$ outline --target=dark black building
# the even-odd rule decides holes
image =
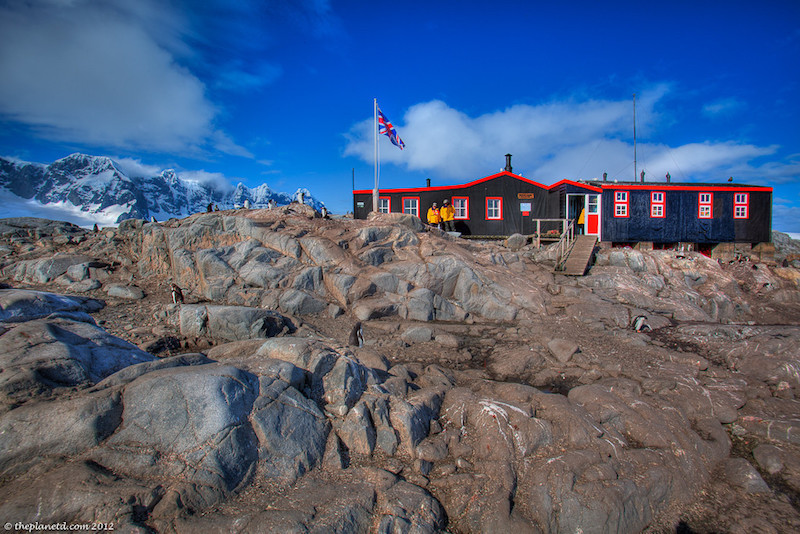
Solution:
[[[531,235],[537,231],[537,220],[540,233],[562,229],[564,221],[574,221],[579,233],[597,235],[600,241],[616,244],[631,244],[646,242],[662,244],[685,243],[709,244],[724,243],[758,243],[771,241],[772,188],[728,183],[714,184],[646,182],[574,181],[564,180],[548,186],[512,173],[509,154],[504,171],[462,185],[379,190],[379,211],[414,214],[426,222],[428,210],[435,201],[441,207],[445,198],[456,208],[456,230],[467,236],[506,236],[516,233]],[[373,190],[355,190],[354,195],[354,218],[365,219],[373,207]]]

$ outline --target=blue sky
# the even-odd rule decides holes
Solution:
[[[443,1],[409,2],[308,0],[294,1],[0,0],[0,155],[47,163],[77,151],[116,158],[144,171],[169,168],[226,186],[240,182],[291,192],[305,186],[337,214],[352,209],[352,174],[357,189],[370,189],[373,183],[372,104],[375,97],[407,146],[402,152],[381,137],[381,187],[423,186],[427,177],[436,185],[464,183],[498,172],[510,151],[515,172],[548,185],[562,179],[633,179],[632,95],[636,93],[637,161],[648,180],[699,181],[727,181],[774,186],[774,230],[800,233],[800,3],[795,0],[750,2],[635,2]]]

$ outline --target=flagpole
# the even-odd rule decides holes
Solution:
[[[377,100],[375,97],[374,102],[373,118],[374,120],[373,126],[374,148],[374,178],[373,201],[373,211],[378,213],[378,203],[379,199],[378,186],[378,135],[377,112]]]

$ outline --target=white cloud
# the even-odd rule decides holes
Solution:
[[[224,174],[216,172],[210,172],[199,170],[197,171],[181,171],[177,174],[182,180],[208,186],[222,192],[231,191],[234,187],[232,182],[238,180],[235,178],[227,178]]]
[[[632,143],[632,110],[630,101],[590,100],[553,101],[537,105],[519,105],[473,118],[439,100],[411,105],[401,122],[395,121],[394,125],[406,144],[406,150],[399,151],[381,137],[381,162],[399,165],[411,170],[426,171],[448,181],[465,181],[497,172],[504,166],[504,154],[512,153],[514,171],[543,183],[553,183],[562,179],[598,179],[607,171],[609,179],[634,180],[634,153]],[[673,147],[652,143],[637,143],[638,171],[645,170],[647,180],[663,180],[668,171],[674,181],[720,181],[734,175],[736,182],[763,183],[772,180],[795,181],[800,174],[800,163],[755,163],[760,158],[777,153],[778,146],[759,146],[728,141],[717,142],[701,141]],[[669,84],[659,84],[637,95],[636,108],[637,132],[655,131],[664,118],[656,111],[659,101],[671,91]],[[373,157],[372,120],[355,124],[348,134],[345,155],[354,155],[370,163]]]
[[[148,0],[137,2],[100,2],[34,0],[30,2],[13,2],[0,8],[0,113],[8,119],[29,125],[43,137],[100,146],[161,151],[200,151],[219,144],[219,138],[228,138],[214,126],[219,110],[208,96],[205,84],[186,67],[184,61],[194,53],[182,40],[191,30],[178,12]],[[227,139],[224,152],[246,155],[246,151]]]
[[[112,159],[119,170],[131,177],[150,177],[159,175],[163,169],[155,166],[142,163],[141,160],[132,158],[121,158],[113,157]]]
[[[730,98],[718,99],[703,106],[702,110],[705,115],[713,117],[720,115],[729,115],[736,112],[744,106],[744,102],[732,97]]]

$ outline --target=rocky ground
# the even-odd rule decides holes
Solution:
[[[127,221],[117,227],[90,233],[65,223],[28,219],[0,220],[0,392],[0,518],[9,522],[114,522],[116,530],[147,532],[509,532],[797,532],[800,528],[800,355],[800,275],[797,243],[780,238],[776,263],[720,263],[695,253],[601,249],[587,277],[571,278],[552,274],[553,252],[515,239],[493,243],[464,241],[424,227],[413,216],[382,216],[366,221],[323,219],[307,206],[293,205],[279,210],[220,212],[158,223]],[[358,320],[363,324],[364,347],[349,345],[349,333]],[[630,324],[642,315],[652,330],[637,333]],[[183,289],[184,303],[171,302],[170,283]]]

